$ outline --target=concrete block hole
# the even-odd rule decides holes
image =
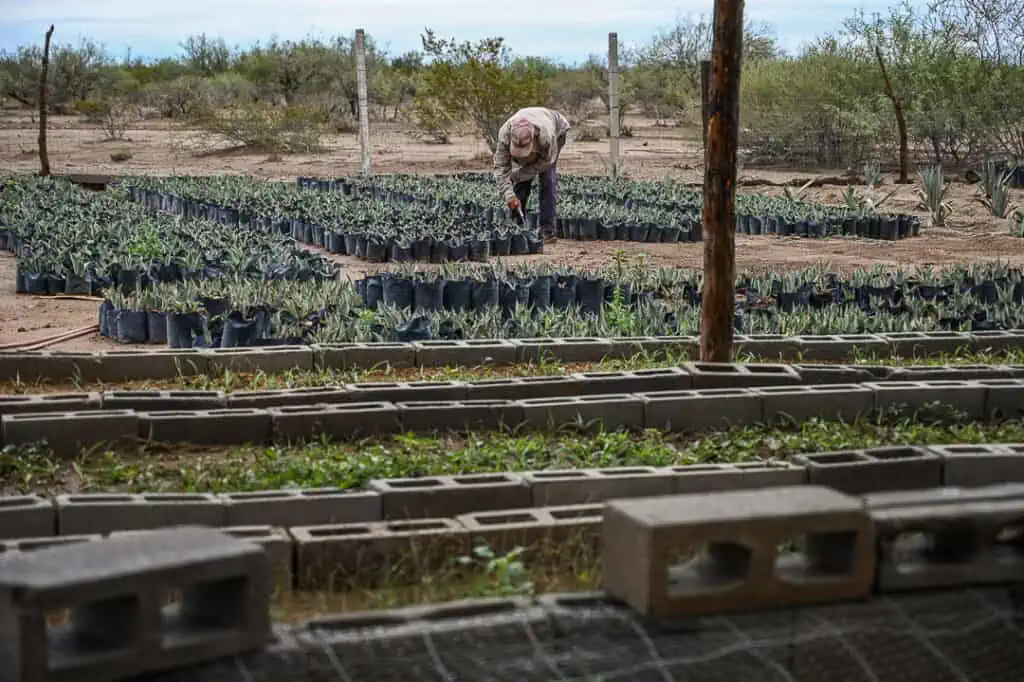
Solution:
[[[811,533],[793,539],[782,544],[776,551],[775,570],[776,577],[783,582],[799,584],[827,580],[842,579],[852,575],[857,563],[857,548],[858,533],[854,531],[835,531],[831,532]]]
[[[473,518],[477,524],[481,526],[535,523],[539,520],[532,513],[517,513],[513,512],[504,514],[482,514]]]
[[[161,614],[163,646],[170,649],[182,646],[194,646],[197,641],[220,634],[245,631],[248,614],[248,602],[249,580],[245,575],[195,583],[171,591],[167,594]]]
[[[141,609],[138,597],[132,593],[86,602],[64,608],[54,609],[46,613],[48,669],[55,671],[74,668],[100,658],[115,659],[119,656],[134,657]]]
[[[753,553],[751,549],[743,545],[729,542],[714,542],[698,547],[681,548],[669,554],[667,562],[669,597],[676,598],[710,592],[726,591],[740,587],[748,580]]]
[[[961,565],[968,564],[975,560],[982,549],[983,538],[976,528],[970,524],[947,524],[941,529],[908,529],[889,541],[889,561],[894,565],[897,572],[903,574],[914,574],[934,565]]]

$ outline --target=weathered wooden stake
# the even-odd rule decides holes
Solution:
[[[612,180],[618,178],[618,165],[620,141],[620,103],[619,92],[620,82],[617,33],[611,32],[608,36],[608,54],[609,108],[609,170]]]
[[[703,217],[704,262],[701,320],[701,344],[700,359],[705,362],[730,362],[732,355],[735,285],[735,197],[739,124],[739,103],[743,29],[743,0],[714,0],[712,64],[708,101],[708,115]]]
[[[359,135],[361,158],[361,175],[370,176],[372,171],[371,164],[371,147],[370,143],[366,64],[365,53],[365,33],[363,29],[357,29],[355,39],[358,105],[359,113]]]
[[[55,26],[51,25],[45,35],[40,75],[38,96],[39,116],[38,148],[40,160],[40,177],[50,176],[50,169],[47,140],[47,103],[49,56],[51,41]]]
[[[708,162],[706,157],[708,142],[707,132],[708,122],[708,103],[710,82],[711,64],[711,60],[702,60],[700,64],[701,92],[701,108],[702,138],[705,157],[705,164]]]

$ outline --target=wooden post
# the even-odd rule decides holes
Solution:
[[[365,34],[363,29],[357,29],[355,41],[358,103],[359,113],[359,135],[361,159],[361,174],[365,177],[371,175],[371,150],[369,134],[369,127],[367,81],[365,50]]]
[[[609,168],[611,177],[614,181],[618,176],[618,164],[620,140],[620,130],[619,121],[620,117],[618,40],[616,32],[611,32],[608,36],[609,124],[610,137],[609,142]]]
[[[702,135],[703,146],[705,155],[705,166],[707,162],[706,156],[708,141],[707,133],[708,121],[708,105],[710,81],[711,69],[711,60],[702,60],[700,64],[701,94],[701,113]]]
[[[47,140],[47,103],[49,56],[52,36],[54,32],[54,26],[51,25],[45,35],[41,66],[38,94],[39,119],[38,149],[40,160],[40,177],[50,176],[50,169]]]
[[[739,124],[740,71],[742,56],[743,22],[743,0],[714,0],[712,64],[708,101],[708,115],[703,217],[704,262],[701,320],[701,362],[730,362],[732,357],[735,285],[735,197]]]

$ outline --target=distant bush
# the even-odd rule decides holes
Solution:
[[[253,152],[278,153],[306,153],[319,150],[328,125],[327,115],[322,111],[300,106],[275,107],[264,103],[256,103],[242,107],[215,111],[207,110],[193,118],[191,123],[206,134],[208,146],[217,138],[242,146]]]

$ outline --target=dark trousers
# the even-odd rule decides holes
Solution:
[[[540,186],[539,195],[539,226],[542,230],[554,228],[555,223],[557,199],[557,163],[536,177]],[[524,208],[531,194],[532,180],[516,183],[513,188],[515,194]],[[559,150],[565,145],[565,136],[558,138]]]

